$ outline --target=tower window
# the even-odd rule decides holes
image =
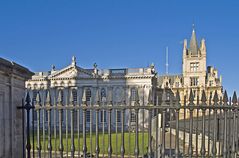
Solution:
[[[211,79],[209,82],[209,86],[213,86],[213,81]]]
[[[190,63],[190,71],[193,72],[197,72],[199,68],[199,63],[197,62],[194,62]]]
[[[198,86],[198,77],[192,77],[190,78],[191,82],[191,86]]]

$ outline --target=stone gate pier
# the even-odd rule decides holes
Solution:
[[[0,158],[11,158],[22,157],[22,153],[23,151],[22,146],[23,142],[22,133],[22,110],[17,110],[17,106],[21,106],[22,102],[22,98],[24,97],[25,91],[25,81],[30,78],[34,74],[26,68],[13,62],[8,61],[0,57]]]

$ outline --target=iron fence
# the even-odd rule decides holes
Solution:
[[[225,90],[223,97],[219,97],[216,91],[213,97],[207,102],[204,90],[200,98],[193,96],[192,90],[187,102],[184,97],[184,103],[181,104],[179,93],[170,98],[170,102],[166,102],[166,95],[164,94],[160,105],[154,104],[152,95],[149,96],[148,105],[140,105],[138,94],[136,96],[136,100],[133,106],[126,105],[125,102],[115,105],[112,100],[112,96],[109,96],[107,102],[103,103],[97,94],[93,105],[87,98],[85,90],[83,95],[81,104],[76,103],[72,90],[68,104],[63,104],[63,92],[59,91],[56,104],[52,104],[52,98],[49,90],[45,99],[38,92],[35,99],[31,99],[28,92],[22,107],[26,114],[26,125],[24,125],[26,142],[24,150],[24,157],[50,157],[48,158],[57,157],[86,157],[110,157],[137,157],[160,157],[177,157],[222,157],[226,158],[231,157],[237,157],[239,146],[239,135],[238,131],[239,125],[238,116],[238,101],[236,93],[233,94],[233,98],[229,99]]]

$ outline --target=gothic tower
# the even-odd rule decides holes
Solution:
[[[193,90],[197,90],[199,87],[203,87],[205,86],[207,70],[206,65],[206,50],[205,41],[203,38],[201,41],[200,46],[199,46],[197,41],[195,29],[193,27],[191,38],[189,47],[187,46],[187,42],[186,38],[184,41],[183,52],[183,73],[184,83],[184,87],[191,88],[193,88]]]

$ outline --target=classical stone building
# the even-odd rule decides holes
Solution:
[[[76,64],[76,59],[74,56],[70,65],[62,69],[56,70],[57,69],[53,66],[51,71],[45,72],[40,72],[36,73],[31,79],[26,82],[27,89],[31,90],[34,99],[36,95],[39,91],[44,100],[46,96],[46,91],[50,89],[51,95],[52,104],[55,105],[56,103],[57,96],[60,90],[64,91],[63,92],[63,99],[65,105],[69,105],[69,96],[72,90],[73,91],[74,99],[77,103],[77,104],[81,105],[82,101],[83,92],[86,91],[86,98],[89,106],[97,104],[95,100],[97,93],[100,93],[101,104],[107,104],[108,100],[107,96],[113,96],[113,105],[121,105],[123,102],[130,106],[134,106],[135,104],[136,93],[139,94],[139,105],[147,105],[148,101],[148,96],[151,89],[157,85],[156,82],[157,82],[156,73],[153,64],[149,67],[143,68],[134,68],[112,69],[99,69],[95,63],[92,69],[87,69],[80,67]],[[100,122],[106,123],[107,114],[106,111],[100,113]],[[126,120],[126,124],[128,123],[131,117],[131,122],[133,122],[135,117],[132,111],[130,116],[128,110],[126,113],[127,118]],[[119,124],[121,119],[121,114],[114,112],[117,117],[113,117],[113,122],[117,119]],[[90,113],[87,111],[86,116],[87,126],[91,125],[90,124]],[[141,116],[143,112],[141,110],[140,114]]]
[[[201,39],[200,46],[197,41],[195,30],[193,29],[189,46],[187,43],[187,39],[184,40],[182,56],[182,74],[172,75],[168,75],[158,76],[158,88],[164,89],[167,88],[171,89],[175,94],[178,90],[183,104],[184,102],[184,96],[188,100],[191,89],[194,93],[195,101],[198,95],[201,98],[202,91],[205,90],[207,96],[209,101],[209,98],[214,96],[215,90],[222,97],[222,78],[218,76],[218,72],[215,68],[211,66],[207,66],[206,59],[207,61],[207,53],[205,39]]]

